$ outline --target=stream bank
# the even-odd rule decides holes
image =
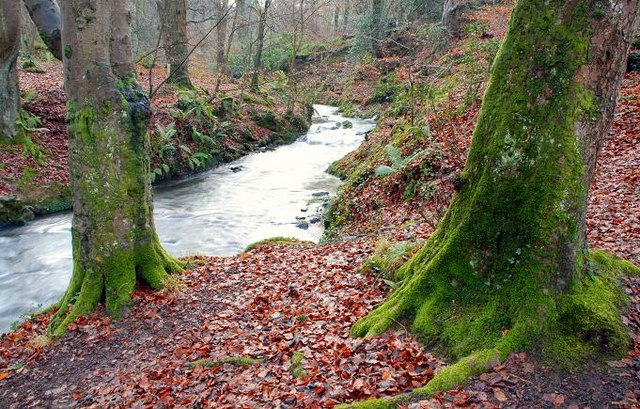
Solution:
[[[309,129],[313,109],[310,104],[299,103],[290,111],[285,106],[285,95],[280,91],[274,92],[273,84],[264,85],[258,93],[240,89],[222,91],[216,95],[211,95],[206,91],[207,83],[203,82],[201,87],[189,90],[166,87],[152,99],[153,114],[149,126],[151,154],[151,177],[155,184],[176,180],[200,173],[237,159],[252,152],[272,149],[281,145],[292,143]],[[26,117],[34,130],[29,132],[32,141],[21,145],[0,145],[0,226],[21,225],[40,216],[70,209],[71,205],[65,112],[66,112],[62,70],[59,63],[47,63],[44,74],[20,71],[20,85],[24,95],[23,102]],[[145,83],[146,70],[139,70],[141,84]]]

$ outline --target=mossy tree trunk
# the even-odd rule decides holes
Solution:
[[[23,0],[31,18],[36,26],[41,37],[49,50],[58,60],[62,60],[61,33],[61,24],[60,9],[56,0]]]
[[[147,132],[147,122],[151,112],[149,101],[136,83],[130,38],[131,14],[126,0],[71,0],[62,2],[65,85],[68,102],[68,130],[73,203],[72,239],[73,245],[73,274],[67,291],[60,302],[60,308],[50,323],[50,333],[59,336],[76,317],[89,313],[102,301],[111,316],[120,316],[130,303],[130,296],[139,280],[154,288],[161,288],[169,278],[169,273],[180,271],[182,265],[167,254],[160,244],[154,228],[152,194],[149,175],[149,144]]]
[[[162,20],[164,29],[162,33],[165,55],[170,68],[170,76],[167,82],[186,87],[191,88],[192,86],[189,75],[188,65],[188,56],[189,54],[187,32],[187,22],[186,17],[187,13],[186,0],[158,0],[157,3],[159,13]]]
[[[389,296],[388,300],[356,324],[351,333],[362,337],[380,334],[399,319],[412,319],[413,329],[427,344],[438,346],[455,358],[473,356],[462,361],[467,375],[497,356],[502,358],[515,349],[533,349],[555,356],[562,353],[589,353],[620,354],[630,345],[615,305],[616,294],[607,290],[606,278],[592,275],[585,236],[585,216],[589,186],[593,177],[597,154],[611,123],[631,37],[638,24],[640,1],[560,0],[520,0],[514,10],[506,37],[494,63],[465,168],[461,176],[462,184],[436,231],[420,251],[397,272],[402,285]]]
[[[0,142],[7,143],[14,142],[18,134],[18,129],[16,123],[19,114],[20,100],[18,81],[17,60],[18,52],[20,47],[21,5],[20,1],[8,0],[0,0],[0,108]]]

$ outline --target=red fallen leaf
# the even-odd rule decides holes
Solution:
[[[315,388],[315,393],[316,395],[320,395],[325,391],[325,387],[322,385],[320,385]]]
[[[4,380],[5,379],[9,376],[9,373],[7,372],[0,372],[0,381]]]

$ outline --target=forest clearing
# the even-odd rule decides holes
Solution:
[[[2,38],[14,38],[15,88],[3,80],[3,104],[20,88],[14,119],[3,116],[0,158],[0,260],[0,317],[24,314],[0,337],[0,407],[431,408],[572,408],[640,408],[640,40],[634,34],[640,21],[640,2],[558,1],[332,2],[157,1],[60,1],[58,41],[40,21],[36,1],[23,1],[27,9],[1,1]],[[39,252],[62,272],[63,284],[55,289],[34,259]],[[13,11],[28,22],[17,37],[7,22]],[[52,234],[64,247],[37,246],[38,234]],[[22,306],[45,301],[54,305],[36,312]],[[18,260],[34,271],[18,273]]]

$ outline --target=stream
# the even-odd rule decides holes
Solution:
[[[227,256],[239,253],[249,244],[269,237],[284,236],[317,242],[324,231],[320,218],[325,198],[336,193],[340,180],[324,172],[330,164],[355,149],[364,139],[365,133],[375,126],[375,121],[346,118],[336,114],[337,107],[314,105],[316,113],[310,131],[291,144],[269,151],[252,153],[234,162],[189,178],[168,183],[156,189],[154,198],[156,227],[162,243],[172,255],[181,256],[204,254],[208,255]],[[66,289],[72,270],[71,239],[71,212],[66,212],[40,218],[24,226],[0,230],[0,333],[9,330],[11,323],[26,313],[37,310],[58,300]],[[337,125],[348,119],[354,125],[350,130]]]

